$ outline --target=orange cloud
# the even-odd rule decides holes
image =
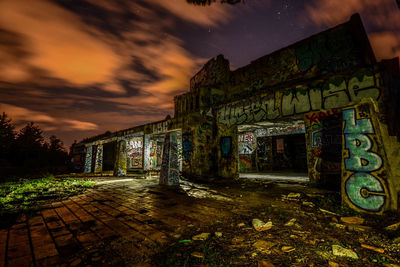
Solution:
[[[98,125],[94,124],[95,123],[81,121],[75,120],[65,119],[64,122],[68,124],[68,129],[75,130],[85,130],[83,131],[90,130],[94,130],[98,129]]]
[[[30,1],[26,0],[5,0],[0,2],[0,24],[6,29],[24,36],[31,52],[30,56],[26,58],[21,64],[18,71],[14,71],[14,75],[10,76],[12,81],[16,77],[22,80],[27,79],[30,75],[24,67],[27,64],[47,71],[51,76],[63,79],[73,84],[80,85],[87,85],[95,83],[100,83],[109,81],[113,77],[115,69],[120,65],[120,60],[112,48],[99,38],[88,32],[89,30],[85,24],[81,22],[78,16],[47,1],[41,0]],[[3,62],[3,69],[10,62]]]

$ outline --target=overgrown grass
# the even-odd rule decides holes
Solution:
[[[56,178],[50,175],[48,177],[36,179],[26,179],[14,182],[8,182],[0,184],[0,216],[4,213],[27,211],[37,208],[39,205],[44,203],[49,200],[54,200],[63,198],[83,192],[85,189],[94,187],[95,182],[91,181],[73,178]]]

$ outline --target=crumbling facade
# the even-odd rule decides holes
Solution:
[[[107,169],[122,177],[130,171],[159,171],[166,177],[165,184],[176,184],[180,173],[187,177],[198,178],[216,177],[235,178],[241,173],[261,173],[286,170],[308,173],[311,184],[325,185],[342,191],[343,202],[358,211],[379,214],[387,210],[397,210],[400,187],[399,100],[399,67],[398,58],[377,63],[358,14],[353,16],[349,21],[258,59],[245,66],[234,71],[230,70],[228,61],[221,55],[211,60],[191,79],[189,92],[175,97],[175,116],[159,122],[147,124],[86,141],[85,172],[99,173]]]

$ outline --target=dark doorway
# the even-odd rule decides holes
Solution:
[[[116,147],[116,143],[115,141],[113,142],[107,143],[103,145],[103,171],[109,171],[114,169],[115,155]]]

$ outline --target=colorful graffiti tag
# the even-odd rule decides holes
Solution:
[[[127,143],[128,166],[128,168],[142,168],[143,166],[142,162],[143,160],[143,137],[134,137],[130,139],[129,139]]]
[[[232,125],[276,119],[282,117],[305,113],[314,110],[340,108],[353,101],[358,101],[366,97],[370,97],[375,100],[380,99],[380,93],[378,77],[371,71],[363,69],[357,72],[347,79],[342,76],[334,77],[324,82],[310,86],[299,86],[289,90],[277,91],[273,94],[262,97],[256,97],[225,105],[217,110],[218,122],[228,125]]]
[[[96,158],[94,172],[97,173],[102,172],[103,162],[103,145],[101,144],[100,143],[97,147],[96,154]]]
[[[348,201],[357,209],[361,211],[372,212],[381,212],[388,199],[385,181],[381,178],[385,176],[382,172],[384,163],[379,151],[379,142],[376,136],[376,130],[373,125],[370,115],[369,104],[357,105],[357,109],[353,108],[344,110],[343,115],[344,126],[343,131],[344,138],[343,153],[344,167],[342,181],[342,188]]]
[[[168,178],[167,185],[179,185],[179,171],[180,163],[179,165],[178,140],[177,133],[173,132],[171,132],[170,137],[170,152],[169,163]]]
[[[168,178],[169,159],[170,145],[170,133],[166,133],[165,138],[164,146],[163,147],[163,151],[162,162],[160,172],[160,179],[159,184],[163,184],[161,185],[167,184]]]
[[[127,157],[126,142],[125,140],[121,140],[118,145],[118,153],[117,172],[117,176],[126,176],[127,172]]]
[[[85,149],[87,149],[86,154],[85,161],[85,165],[84,172],[86,173],[90,173],[91,171],[92,154],[92,146],[89,146]]]

